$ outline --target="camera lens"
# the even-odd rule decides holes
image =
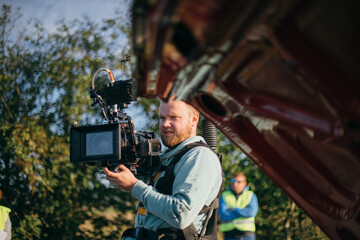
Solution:
[[[113,136],[112,131],[106,131],[104,132],[86,133],[86,156],[100,155],[109,154],[113,154]]]

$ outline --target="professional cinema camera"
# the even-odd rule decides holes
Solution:
[[[134,130],[134,126],[131,117],[126,114],[123,110],[127,107],[130,102],[135,100],[132,87],[134,82],[131,79],[119,81],[115,81],[113,75],[109,69],[101,68],[94,75],[92,79],[92,89],[90,92],[90,96],[93,100],[92,106],[99,104],[108,123],[103,125],[78,126],[72,125],[70,132],[70,161],[73,163],[83,162],[92,164],[96,163],[101,167],[106,167],[114,171],[119,164],[123,164],[129,168],[132,172],[137,173],[137,167],[141,165],[148,166],[152,166],[154,160],[160,153],[161,145],[159,139],[155,139],[155,133],[151,132],[139,132]],[[100,71],[107,71],[110,77],[110,83],[105,85],[100,90],[96,91],[94,81]],[[128,61],[130,57],[123,57],[122,62]]]

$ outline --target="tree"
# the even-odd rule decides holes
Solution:
[[[99,119],[99,109],[95,110],[90,109],[89,87],[92,73],[104,66],[115,67],[122,55],[113,53],[114,46],[119,38],[119,34],[128,34],[128,22],[111,19],[104,21],[101,27],[86,18],[69,23],[61,22],[56,33],[47,34],[39,22],[35,22],[16,41],[12,40],[11,27],[19,17],[19,12],[12,13],[10,6],[3,5],[1,11],[0,66],[0,144],[1,154],[0,175],[1,203],[12,209],[13,237],[20,239],[109,239],[118,238],[123,226],[129,225],[131,221],[125,217],[126,212],[133,213],[134,205],[128,194],[122,193],[104,185],[96,167],[75,166],[69,162],[69,129],[73,121],[83,119],[82,123],[87,123],[93,119]],[[110,219],[103,214],[111,205],[115,212],[122,212]],[[122,49],[126,52],[130,49]]]

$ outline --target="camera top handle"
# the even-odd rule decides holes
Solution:
[[[110,123],[116,122],[119,120],[124,120],[128,119],[127,115],[121,110],[127,107],[130,102],[135,100],[132,90],[132,85],[133,83],[131,79],[120,81],[115,81],[114,77],[112,73],[108,68],[102,68],[97,70],[93,76],[92,81],[91,87],[90,96],[93,100],[91,105],[92,107],[98,104],[101,106],[105,119]],[[110,84],[104,85],[102,89],[95,91],[95,77],[102,71],[107,71],[110,77]],[[130,61],[130,56],[123,56],[121,60],[122,67],[125,69],[125,62]]]

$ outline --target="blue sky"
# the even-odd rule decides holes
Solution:
[[[41,20],[47,30],[51,31],[55,30],[55,25],[56,21],[63,19],[67,21],[73,20],[77,18],[82,18],[82,16],[87,15],[95,21],[99,22],[103,19],[111,17],[115,9],[119,9],[125,12],[128,5],[126,0],[0,0],[1,5],[5,3],[12,6],[12,10],[20,6],[23,16],[20,20],[19,25],[26,24],[30,18],[35,18]]]
[[[1,5],[4,4],[10,5],[14,11],[17,7],[21,7],[20,11],[23,15],[18,23],[17,30],[20,30],[32,18],[38,19],[42,22],[44,27],[50,32],[55,31],[56,27],[56,22],[64,18],[66,22],[76,19],[80,19],[85,15],[89,16],[90,18],[99,23],[104,19],[112,17],[112,14],[115,14],[115,9],[126,14],[129,0],[0,0]],[[132,103],[126,111],[133,119],[135,124],[136,130],[147,130],[144,129],[146,122],[144,118],[142,110],[134,107]]]

